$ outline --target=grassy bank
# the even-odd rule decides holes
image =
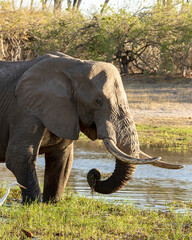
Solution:
[[[161,148],[166,149],[170,151],[183,151],[192,150],[192,126],[187,126],[179,127],[173,126],[175,127],[165,126],[153,126],[149,125],[137,124],[137,129],[139,137],[140,143],[141,145],[145,145],[150,146],[156,148]]]
[[[24,234],[22,229],[29,231],[38,239],[108,239],[165,239],[192,239],[192,214],[189,212],[182,214],[177,213],[174,211],[174,207],[170,207],[170,211],[166,212],[167,213],[148,210],[139,210],[129,203],[117,205],[114,203],[107,203],[101,200],[88,199],[85,197],[79,197],[68,192],[67,192],[61,202],[56,204],[33,204],[29,206],[23,206],[19,204],[13,204],[10,208],[5,205],[0,207],[1,222],[0,239],[25,239]],[[19,198],[19,190],[14,190],[12,195],[10,195],[9,200],[14,197]],[[1,189],[0,193],[1,195],[6,191]],[[190,205],[188,207],[190,210]]]
[[[192,150],[192,126],[185,126],[181,127],[175,126],[153,126],[145,124],[137,124],[137,129],[139,137],[140,143],[143,146],[153,147],[156,148],[165,149],[169,151],[188,151]],[[81,132],[79,140],[82,141],[91,141],[82,133]],[[96,141],[99,145],[102,141]]]

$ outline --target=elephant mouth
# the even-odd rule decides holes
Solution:
[[[90,124],[84,124],[80,119],[80,128],[81,132],[82,132],[88,137],[92,140],[93,140],[93,141],[97,139],[97,128],[95,122],[93,122]]]
[[[95,122],[92,122],[90,126],[91,129],[96,130],[97,130],[97,128]]]

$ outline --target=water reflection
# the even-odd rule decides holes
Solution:
[[[192,152],[182,153],[175,153],[164,151],[149,149],[142,149],[147,153],[154,156],[162,156],[162,159],[168,162],[184,164],[185,168],[178,170],[171,170],[158,168],[148,165],[138,166],[132,179],[127,186],[120,191],[116,193],[108,195],[101,195],[94,193],[94,198],[99,198],[101,197],[107,200],[115,200],[121,202],[125,200],[129,200],[142,207],[148,207],[160,209],[164,209],[166,204],[170,201],[176,200],[187,201],[192,199]],[[104,147],[96,145],[93,143],[88,144],[76,143],[73,167],[68,184],[68,185],[72,191],[77,192],[81,195],[85,195],[91,197],[91,191],[87,183],[86,176],[88,171],[93,168],[99,168],[104,173],[108,173],[114,171],[115,162],[111,155],[106,151]],[[0,182],[8,183],[12,183],[15,179],[11,172],[7,170],[4,164],[0,164]],[[43,183],[44,167],[44,159],[41,155],[37,162],[37,171],[40,182]]]

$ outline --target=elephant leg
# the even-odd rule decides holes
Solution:
[[[22,191],[23,203],[25,203],[37,200],[37,201],[41,201],[41,194],[37,176],[36,169],[36,159],[38,154],[39,148],[44,131],[44,127],[34,124],[34,126],[29,129],[25,128],[26,130],[20,131],[20,129],[15,129],[15,131],[10,133],[10,138],[7,149],[6,154],[6,165],[8,169],[12,171],[16,178],[19,184],[23,185],[26,189],[21,188]]]
[[[35,164],[36,159],[32,158],[34,157],[29,156],[28,159],[31,159],[28,161],[34,162],[29,165],[28,163],[24,162],[27,159],[23,159],[23,162],[18,164],[17,168],[8,166],[9,170],[13,171],[12,172],[15,176],[17,180],[17,182],[27,188],[25,189],[21,188],[22,194],[22,203],[30,203],[34,201],[36,201],[40,202],[41,200],[41,193],[38,181]]]
[[[45,202],[52,201],[57,202],[61,197],[68,180],[71,171],[73,160],[73,143],[69,143],[66,147],[62,148],[58,148],[51,152],[45,154],[45,167],[44,186],[43,201]]]

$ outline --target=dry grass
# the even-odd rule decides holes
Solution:
[[[166,79],[162,77],[156,77],[156,78],[140,76],[131,77],[127,76],[122,77],[129,102],[134,118],[137,123],[145,123],[159,125],[178,125],[176,126],[188,125],[188,126],[192,125],[192,80],[179,78]]]

